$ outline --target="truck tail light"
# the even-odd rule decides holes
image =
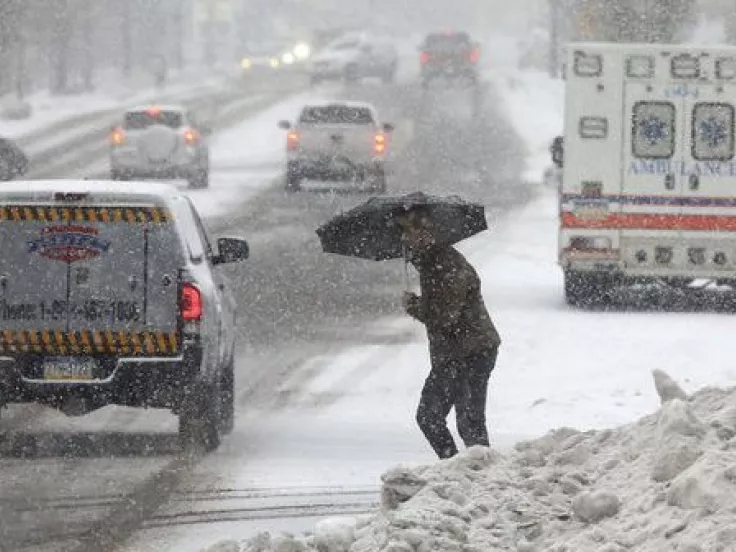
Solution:
[[[480,57],[480,51],[477,49],[473,49],[469,54],[469,59],[471,63],[475,64],[479,61]]]
[[[182,284],[180,301],[181,309],[181,315],[184,322],[193,322],[201,320],[203,313],[203,308],[201,292],[195,285],[186,282]]]
[[[194,130],[189,128],[184,131],[183,136],[184,142],[188,145],[192,145],[190,146],[196,145],[199,141],[199,134]]]
[[[386,135],[379,133],[374,136],[374,153],[377,155],[384,155],[386,148]]]
[[[124,144],[126,140],[126,136],[124,131],[120,128],[114,128],[111,132],[110,137],[110,141],[113,146],[119,146]]]
[[[421,65],[425,65],[429,62],[430,58],[429,53],[423,50],[420,54],[420,63]]]
[[[287,133],[287,149],[292,152],[298,148],[300,139],[299,134],[295,131],[291,131]]]

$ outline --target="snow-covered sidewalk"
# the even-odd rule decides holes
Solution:
[[[195,95],[220,88],[233,79],[235,74],[225,71],[204,71],[200,69],[196,72],[192,70],[174,74],[164,86],[157,88],[145,79],[137,79],[129,81],[119,78],[107,80],[101,79],[95,91],[64,95],[52,95],[47,91],[40,91],[29,96],[24,101],[31,107],[31,115],[28,119],[14,120],[0,119],[0,136],[21,140],[34,137],[47,128],[87,115],[102,114],[129,105],[165,98],[170,101],[189,98]],[[0,98],[0,106],[16,101],[11,97]]]
[[[207,552],[500,552],[574,551],[579,552],[684,552],[731,551],[736,541],[736,524],[733,517],[736,499],[736,389],[706,388],[689,398],[664,372],[657,372],[649,387],[656,388],[664,405],[657,412],[621,427],[584,433],[571,429],[560,429],[534,441],[520,443],[512,454],[503,455],[480,446],[445,461],[416,468],[397,467],[382,475],[382,508],[375,514],[351,518],[322,520],[308,538],[262,534],[242,544],[221,541]]]

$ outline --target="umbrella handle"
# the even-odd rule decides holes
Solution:
[[[411,291],[411,284],[409,272],[409,260],[408,249],[404,244],[403,248],[404,264],[404,287],[407,292]]]

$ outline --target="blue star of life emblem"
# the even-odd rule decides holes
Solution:
[[[715,148],[727,141],[728,137],[728,132],[727,125],[722,121],[717,120],[715,117],[711,117],[700,122],[698,129],[700,139],[707,143],[710,148]]]
[[[653,146],[664,139],[668,137],[668,124],[660,118],[654,115],[652,115],[639,122],[639,131],[641,136]]]

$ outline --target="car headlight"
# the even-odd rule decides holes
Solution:
[[[295,56],[291,52],[287,52],[282,55],[281,62],[286,65],[292,65],[295,61]]]
[[[297,59],[302,60],[307,59],[311,54],[311,49],[309,45],[303,42],[296,44],[293,50],[293,54]]]
[[[278,58],[271,58],[269,61],[271,68],[276,69],[280,66],[280,62]]]
[[[245,70],[251,69],[252,65],[252,64],[251,60],[247,58],[243,58],[241,61],[241,68]]]

